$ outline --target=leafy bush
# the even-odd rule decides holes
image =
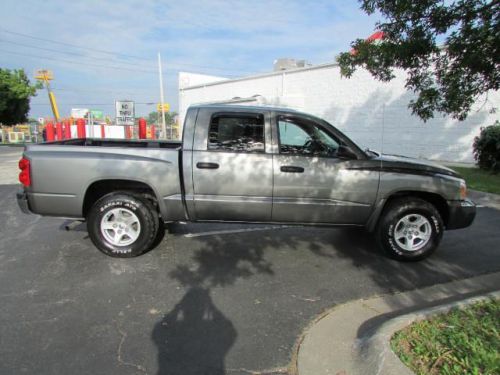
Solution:
[[[485,128],[481,128],[481,134],[475,138],[473,145],[473,151],[475,159],[480,168],[496,172],[500,172],[500,122],[497,120],[494,125],[489,126]]]

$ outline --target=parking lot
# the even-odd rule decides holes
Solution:
[[[138,258],[130,259],[115,259],[104,256],[93,247],[82,224],[69,232],[64,229],[65,220],[21,214],[15,201],[17,165],[21,148],[0,147],[0,319],[0,374],[219,374],[286,373],[296,341],[311,320],[328,308],[351,300],[413,289],[500,270],[500,211],[486,207],[479,208],[476,220],[472,226],[463,230],[446,232],[439,250],[427,260],[417,263],[401,263],[387,259],[376,250],[373,239],[360,229],[342,229],[240,225],[191,224],[171,226],[167,235],[156,249]]]

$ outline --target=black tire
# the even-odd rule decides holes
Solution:
[[[119,258],[129,258],[138,256],[150,249],[157,235],[159,224],[158,214],[153,205],[145,198],[134,195],[128,192],[115,192],[106,195],[99,199],[91,208],[87,216],[87,227],[90,238],[94,244],[100,251],[109,256]],[[102,234],[101,225],[105,216],[113,215],[110,211],[121,208],[127,214],[132,213],[137,220],[135,226],[137,237],[135,240],[131,237],[126,238],[125,242],[134,241],[122,245],[111,242],[107,233]]]
[[[376,233],[376,240],[379,247],[392,258],[402,261],[419,261],[431,255],[438,247],[442,237],[444,229],[443,221],[437,209],[430,203],[422,199],[411,197],[406,197],[393,200],[385,209],[379,221]],[[412,224],[412,217],[415,221],[414,228],[408,229],[430,234],[429,240],[422,240],[418,238],[414,240],[407,240],[401,233],[408,228],[403,222],[404,218],[408,218],[407,223]],[[416,224],[419,217],[426,218],[428,225],[423,223],[423,227]],[[403,247],[404,246],[410,247],[413,245],[417,248],[410,250]],[[395,235],[399,232],[399,236]]]
[[[157,233],[150,247],[150,249],[153,249],[157,247],[163,240],[165,236],[166,232],[165,225],[166,225],[163,221],[161,217],[158,220],[158,228]]]

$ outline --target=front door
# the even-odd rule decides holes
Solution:
[[[272,167],[272,153],[266,153],[266,142],[271,141],[265,137],[265,129],[270,126],[268,113],[238,112],[212,113],[207,119],[209,124],[196,124],[196,131],[202,130],[200,126],[209,128],[203,139],[208,139],[207,145],[202,145],[203,150],[193,150],[192,158],[194,192],[194,202],[196,213],[196,218],[200,220],[267,221],[271,220],[273,174]]]
[[[278,152],[274,160],[274,184],[272,220],[280,222],[325,223],[332,224],[364,224],[370,215],[378,191],[379,172],[374,170],[359,168],[365,161],[337,157],[338,148],[343,142],[330,127],[310,119],[298,116],[289,116],[277,115],[275,120],[278,134]]]

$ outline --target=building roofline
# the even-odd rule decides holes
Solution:
[[[178,89],[181,91],[213,86],[230,83],[262,78],[279,75],[288,74],[300,73],[305,71],[321,69],[325,68],[338,67],[338,63],[326,63],[305,67],[276,71],[248,76],[238,78],[230,79],[226,79],[218,81],[190,86]],[[197,74],[196,72],[192,74]]]

